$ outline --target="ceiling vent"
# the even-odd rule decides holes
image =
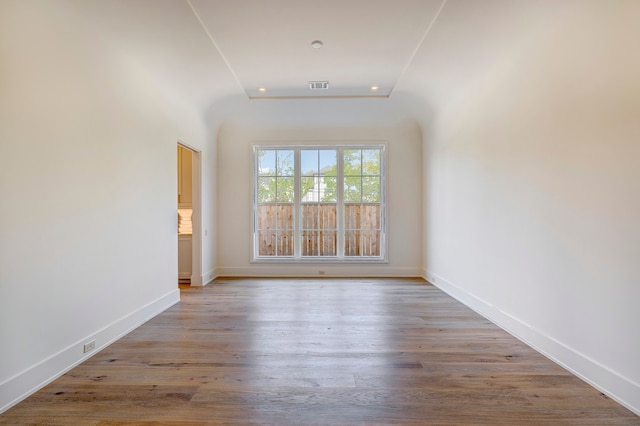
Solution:
[[[310,81],[309,84],[309,89],[312,90],[327,90],[329,87],[329,82],[327,81]]]

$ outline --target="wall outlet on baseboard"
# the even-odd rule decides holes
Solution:
[[[83,352],[86,353],[87,353],[94,350],[96,345],[96,343],[95,339],[84,344],[83,348]]]

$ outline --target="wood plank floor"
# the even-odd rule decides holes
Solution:
[[[0,416],[0,424],[80,424],[84,425],[147,424],[272,424],[276,425],[437,424],[522,424],[640,425],[640,418],[573,376],[434,287],[418,279],[307,279],[222,279],[204,288],[182,289],[182,301]]]

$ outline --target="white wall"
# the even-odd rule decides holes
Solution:
[[[570,17],[552,39],[533,37],[516,61],[499,64],[500,73],[476,83],[444,111],[423,82],[433,81],[439,57],[427,48],[424,57],[436,59],[432,64],[414,59],[403,101],[397,92],[390,100],[246,101],[218,54],[199,55],[201,44],[208,45],[186,4],[168,1],[156,9],[144,2],[28,1],[0,1],[0,306],[0,411],[83,358],[82,343],[95,338],[99,348],[177,301],[177,267],[175,146],[178,139],[202,152],[202,268],[205,281],[212,275],[284,275],[282,268],[250,263],[251,143],[259,142],[387,141],[389,148],[389,264],[362,268],[352,265],[322,267],[330,275],[417,275],[423,266],[426,277],[640,413],[640,344],[637,338],[640,263],[636,252],[640,244],[639,157],[640,66],[637,53],[639,4],[636,0],[562,2]],[[193,106],[206,110],[207,127],[193,108],[185,106],[181,93],[202,97]],[[210,76],[216,87],[203,90],[189,72]],[[317,268],[303,265],[285,271],[292,275],[317,275]],[[163,79],[172,78],[176,69],[184,70],[181,86],[169,87]],[[409,107],[424,126],[424,147],[418,126],[407,119]],[[181,60],[162,50],[180,34],[187,34],[171,49]],[[449,53],[452,37],[434,38],[444,42],[440,52]],[[179,31],[165,31],[174,21],[187,22]],[[449,2],[453,12],[466,10],[469,4]],[[138,17],[155,28],[147,34],[137,23]]]
[[[413,122],[402,120],[393,109],[389,100],[363,100],[339,101],[326,99],[311,101],[254,101],[237,110],[220,129],[218,140],[218,273],[225,276],[284,275],[318,276],[319,270],[323,270],[327,276],[419,276],[421,272],[422,252],[422,204],[421,139],[419,127]],[[289,144],[364,143],[373,141],[387,143],[387,177],[388,193],[387,202],[388,264],[277,264],[251,263],[252,199],[252,146],[256,144]]]
[[[98,349],[179,300],[177,285],[176,187],[176,144],[179,139],[208,151],[206,129],[200,117],[152,82],[140,68],[105,44],[67,1],[48,2],[0,1],[0,193],[2,201],[0,217],[0,411],[84,358],[83,343],[95,338]]]
[[[638,54],[640,3],[633,1],[601,2],[576,2],[571,14],[555,36],[521,48],[524,54],[490,78],[481,82],[445,110],[439,112],[431,128],[425,130],[426,208],[425,217],[425,261],[428,279],[514,333],[640,414],[640,343],[638,328],[640,321],[640,256],[640,58]]]

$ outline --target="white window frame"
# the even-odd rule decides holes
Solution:
[[[386,198],[387,186],[386,170],[387,158],[387,147],[385,143],[374,142],[370,143],[318,145],[296,144],[262,144],[252,146],[252,239],[251,244],[252,262],[261,263],[317,263],[387,263],[387,232],[386,228],[387,218]],[[343,151],[352,150],[380,149],[380,177],[381,181],[380,190],[380,256],[344,256],[345,243],[344,214],[345,213],[343,196],[344,188],[343,161]],[[302,236],[300,221],[301,199],[300,188],[301,168],[300,159],[302,150],[335,150],[337,154],[337,233],[337,256],[302,256],[301,240]],[[294,208],[294,254],[290,256],[259,256],[258,207],[258,154],[258,150],[294,150],[294,173],[295,185]]]

